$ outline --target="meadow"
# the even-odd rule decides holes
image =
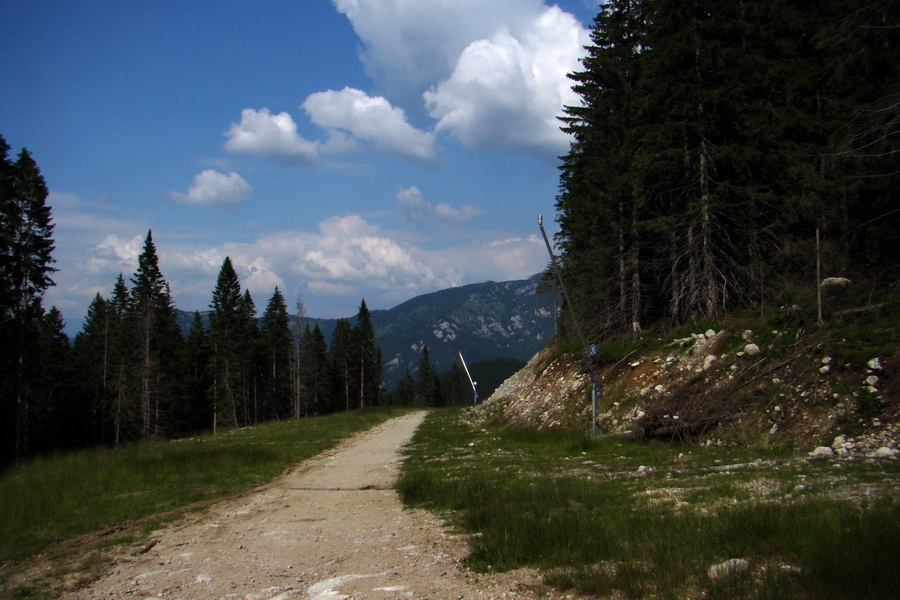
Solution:
[[[407,458],[397,489],[408,504],[441,512],[456,529],[471,535],[468,567],[480,572],[503,571],[524,567],[539,568],[547,584],[583,595],[614,598],[893,598],[900,583],[895,557],[900,556],[900,464],[870,459],[811,461],[787,447],[711,447],[651,445],[640,441],[592,439],[580,433],[540,432],[495,425],[472,427],[463,422],[458,411],[432,412],[406,450]]]

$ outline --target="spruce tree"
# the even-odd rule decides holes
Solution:
[[[246,349],[243,345],[246,331],[241,316],[244,304],[239,280],[229,257],[225,257],[220,270],[210,306],[211,310],[209,335],[211,354],[211,370],[213,381],[211,392],[213,413],[212,418],[213,432],[217,430],[219,424],[236,427],[240,422],[238,416],[242,412],[241,395],[244,390],[241,371],[242,361],[242,354]]]
[[[285,417],[292,413],[291,397],[291,383],[292,339],[286,303],[277,286],[261,318],[260,329],[260,347],[262,356],[264,389],[263,398],[263,416],[267,419]]]

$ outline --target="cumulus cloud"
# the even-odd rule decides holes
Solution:
[[[225,135],[228,139],[225,144],[225,149],[230,152],[255,154],[285,161],[307,164],[314,162],[318,157],[318,142],[305,140],[299,135],[296,124],[290,114],[283,112],[273,115],[266,107],[258,110],[247,108],[242,110],[240,123],[232,123]]]
[[[283,231],[262,235],[252,241],[211,244],[198,237],[153,229],[161,270],[169,283],[177,306],[184,310],[207,309],[218,273],[225,256],[230,256],[244,288],[249,289],[261,308],[277,285],[289,300],[302,296],[311,317],[340,317],[353,315],[363,297],[371,307],[388,308],[419,294],[473,282],[523,278],[541,270],[546,262],[546,251],[538,238],[506,237],[495,231],[472,232],[471,239],[438,249],[427,249],[406,234],[386,231],[358,215],[341,215],[322,220],[313,231]],[[73,196],[54,196],[50,200],[59,200],[55,213],[58,268],[57,286],[48,290],[46,301],[61,308],[68,322],[78,324],[96,292],[108,298],[118,274],[123,273],[127,282],[135,270],[146,234],[146,224],[105,214],[116,209],[84,203]],[[409,198],[422,197],[416,188],[401,190]]]
[[[371,77],[392,97],[405,104],[417,100],[437,122],[436,132],[449,133],[471,148],[521,151],[554,157],[566,150],[570,139],[560,131],[558,119],[564,106],[578,103],[566,74],[581,69],[580,59],[589,41],[589,33],[574,16],[539,0],[457,0],[453,2],[422,2],[418,0],[332,0],[337,10],[346,15],[363,43],[361,57]]]
[[[337,10],[346,15],[363,45],[359,55],[369,74],[391,97],[403,102],[420,100],[421,93],[450,74],[463,50],[473,41],[489,37],[502,27],[520,27],[537,17],[543,6],[542,0],[464,0],[423,2],[419,0],[332,0]]]
[[[211,169],[207,169],[196,175],[192,184],[186,193],[173,192],[170,197],[182,203],[210,206],[231,206],[240,204],[251,194],[252,189],[248,182],[235,172],[225,174]]]
[[[454,223],[460,223],[467,222],[480,215],[481,211],[474,207],[466,205],[459,209],[454,208],[446,203],[440,203],[433,205],[425,199],[420,190],[414,186],[407,188],[401,188],[397,195],[398,202],[404,209],[407,219],[416,224],[421,226],[429,224]]]
[[[494,149],[511,148],[535,152],[560,154],[567,148],[570,138],[559,129],[558,117],[564,106],[577,104],[579,98],[571,89],[567,74],[578,69],[583,45],[588,43],[587,33],[573,16],[554,6],[545,11],[526,28],[515,35],[509,30],[501,30],[490,38],[474,41],[463,51],[451,76],[425,93],[424,98],[431,116],[438,120],[437,131],[448,131],[469,147]]]
[[[403,110],[390,104],[385,98],[378,96],[370,96],[360,90],[347,87],[339,91],[331,90],[315,93],[308,97],[302,106],[314,124],[330,130],[342,130],[348,132],[358,139],[372,144],[380,152],[422,161],[430,161],[435,158],[434,135],[417,129],[408,123]]]

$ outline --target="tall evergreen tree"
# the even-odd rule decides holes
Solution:
[[[379,401],[382,374],[379,354],[370,313],[363,298],[357,316],[357,321],[353,331],[355,342],[355,354],[354,358],[358,372],[356,379],[358,397],[358,407],[362,409],[366,406],[377,405]]]
[[[284,417],[292,413],[291,392],[291,381],[292,341],[289,318],[285,300],[277,286],[262,316],[260,327],[260,341],[262,354],[264,391],[263,414],[265,419]]]
[[[356,369],[354,336],[352,327],[348,319],[339,319],[332,335],[329,357],[332,386],[330,410],[349,410],[351,406],[351,399],[354,398]]]
[[[241,354],[245,350],[243,346],[245,330],[241,317],[244,306],[239,279],[230,259],[226,256],[219,273],[211,304],[210,327],[211,370],[213,381],[211,392],[213,409],[212,422],[214,433],[220,423],[227,426],[237,426],[239,422],[238,416],[242,409],[241,405],[243,386],[241,368]]]
[[[428,347],[424,345],[416,373],[416,406],[431,407],[442,406],[443,402],[439,380],[436,372],[430,360]]]
[[[27,149],[22,149],[15,162],[9,162],[9,145],[0,136],[0,285],[0,347],[0,364],[5,374],[0,395],[6,422],[13,426],[4,432],[3,439],[12,441],[12,455],[20,459],[29,453],[29,393],[36,383],[37,374],[28,367],[37,364],[36,356],[40,325],[43,314],[42,297],[47,288],[53,285],[53,229],[50,207],[46,204],[48,189],[39,168]],[[6,449],[1,454],[5,457],[10,454]]]
[[[160,407],[172,402],[171,373],[162,365],[166,358],[178,356],[180,350],[175,332],[175,316],[167,283],[159,267],[155,244],[152,239],[152,232],[148,231],[142,252],[138,258],[138,267],[132,279],[132,285],[130,293],[129,312],[135,333],[135,354],[137,358],[136,370],[137,378],[138,436],[142,438],[159,433],[159,423]]]

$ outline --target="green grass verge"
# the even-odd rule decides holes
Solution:
[[[590,440],[576,434],[544,433],[496,427],[474,429],[460,422],[458,411],[431,413],[407,449],[408,457],[397,487],[407,504],[448,512],[454,524],[473,535],[468,565],[477,570],[508,570],[526,566],[540,569],[550,585],[596,596],[675,598],[879,598],[892,596],[900,586],[900,572],[892,564],[900,554],[900,506],[895,499],[900,466],[863,460],[836,469],[831,462],[817,463],[792,459],[791,449],[656,447],[637,442]],[[733,558],[748,560],[748,570],[715,579],[709,578],[709,567]],[[879,485],[887,486],[887,494],[871,493]]]
[[[173,441],[147,441],[113,449],[93,449],[38,459],[6,472],[0,482],[0,562],[20,560],[36,554],[54,541],[113,528],[122,523],[147,520],[143,525],[146,530],[193,507],[204,506],[206,502],[249,489],[272,479],[289,466],[333,446],[342,439],[400,414],[402,409],[365,409],[316,418],[278,422],[211,435]]]

